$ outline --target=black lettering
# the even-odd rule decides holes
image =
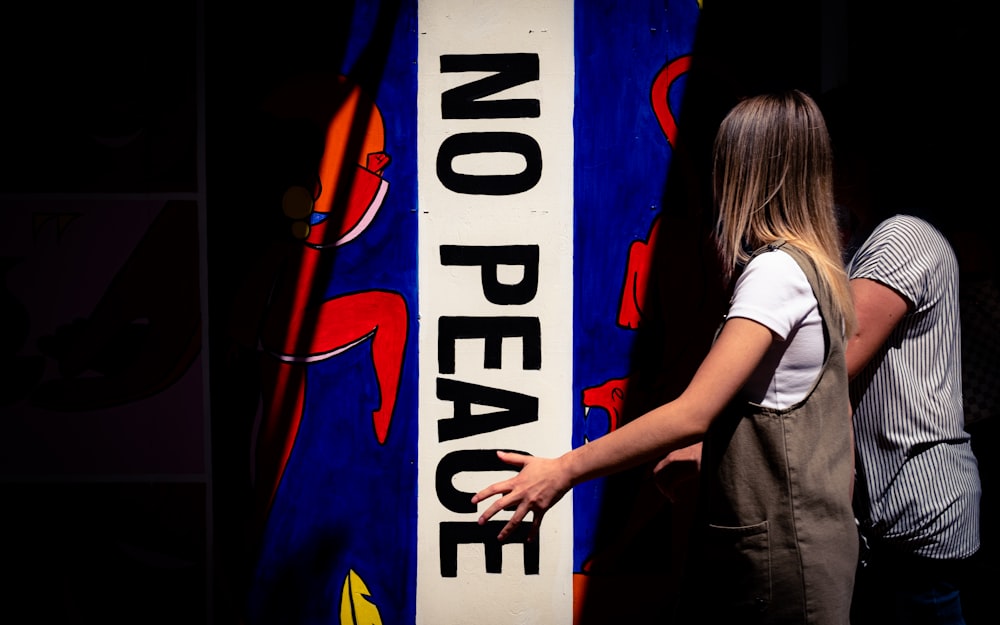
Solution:
[[[453,135],[445,139],[440,146],[437,159],[437,176],[444,186],[453,192],[474,195],[512,195],[524,192],[534,187],[541,178],[542,168],[541,149],[533,137],[524,134],[512,132],[471,132]],[[453,160],[459,156],[479,153],[511,153],[520,154],[526,161],[525,170],[514,174],[490,174],[478,175],[457,173],[453,167]]]
[[[436,490],[439,501],[450,511],[458,513],[476,513],[476,505],[471,502],[471,498],[475,493],[459,491],[455,488],[453,482],[454,477],[460,473],[473,471],[478,472],[509,471],[516,472],[517,468],[503,462],[497,455],[495,450],[462,450],[450,452],[438,464],[435,478]],[[528,455],[527,452],[516,450],[506,450]]]
[[[502,572],[502,547],[506,544],[522,544],[524,551],[524,574],[536,576],[539,572],[539,550],[540,538],[529,542],[527,540],[531,527],[531,523],[521,523],[502,543],[495,538],[507,521],[490,521],[482,525],[472,522],[442,522],[439,528],[440,550],[440,567],[442,577],[457,577],[457,545],[462,544],[483,544],[485,553],[485,572],[498,574]]]
[[[493,95],[522,84],[539,79],[539,54],[519,53],[504,54],[446,55],[440,57],[441,73],[468,72],[496,72],[494,74],[454,88],[444,92],[441,97],[442,119],[536,118],[540,116],[540,103],[538,99],[483,100],[482,98]]]
[[[532,300],[537,292],[539,261],[539,245],[475,246],[442,245],[440,249],[441,263],[445,265],[472,266],[480,266],[483,292],[489,302],[499,305],[516,305],[525,304]],[[498,276],[499,265],[522,266],[524,275],[521,280],[514,284],[505,284],[500,282]]]
[[[526,370],[538,370],[541,366],[540,323],[537,317],[464,317],[439,317],[438,340],[438,352],[439,372],[450,374],[455,372],[455,342],[460,339],[481,338],[485,340],[484,357],[483,366],[487,369],[500,369],[502,358],[502,342],[505,337],[522,337],[522,368]]]
[[[438,420],[438,442],[454,440],[505,428],[538,421],[538,398],[506,390],[493,388],[460,381],[437,378],[437,399],[454,402],[453,417]],[[501,407],[506,409],[473,416],[471,408],[472,404],[484,406]]]

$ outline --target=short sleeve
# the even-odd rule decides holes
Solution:
[[[793,258],[779,249],[758,255],[750,261],[737,281],[728,316],[746,318],[757,322],[768,328],[783,340],[787,339],[792,329],[800,325],[809,313],[817,304],[809,282],[802,270]]]
[[[916,308],[921,308],[928,291],[927,276],[934,275],[939,264],[951,261],[942,237],[924,221],[913,217],[897,215],[888,219],[879,225],[855,254],[850,263],[848,269],[850,279],[862,278],[876,281],[889,287],[906,297]]]

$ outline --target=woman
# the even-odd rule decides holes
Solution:
[[[853,307],[842,258],[832,190],[832,154],[826,124],[816,103],[806,93],[792,91],[751,97],[738,103],[723,120],[715,139],[713,183],[718,214],[716,241],[727,279],[736,278],[731,305],[709,352],[681,395],[600,438],[552,459],[498,451],[501,460],[520,469],[517,475],[484,488],[473,497],[474,504],[500,494],[479,517],[483,524],[504,508],[515,510],[497,538],[502,541],[531,511],[534,536],[546,511],[576,484],[649,462],[679,449],[703,442],[697,520],[677,619],[702,622],[847,623],[859,542],[851,506],[853,450],[843,336],[855,326]]]

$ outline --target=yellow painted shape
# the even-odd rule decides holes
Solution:
[[[370,592],[360,576],[352,568],[345,578],[343,587],[340,614],[340,625],[382,625],[380,614],[377,607],[370,601]]]

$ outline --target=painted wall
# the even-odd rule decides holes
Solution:
[[[723,303],[709,246],[710,211],[706,192],[707,152],[716,123],[740,95],[793,85],[820,94],[846,70],[824,72],[823,5],[787,2],[765,7],[735,3],[554,0],[544,2],[428,0],[355,4],[349,9],[301,16],[332,25],[308,66],[278,77],[261,94],[265,112],[257,119],[277,141],[258,171],[274,187],[256,200],[271,224],[292,234],[278,242],[284,269],[269,285],[267,307],[233,306],[244,328],[264,328],[264,402],[251,437],[256,513],[251,545],[261,549],[249,562],[249,622],[269,622],[292,614],[302,622],[575,623],[640,620],[664,615],[682,562],[688,506],[667,504],[649,481],[648,467],[580,486],[548,514],[537,543],[518,535],[502,546],[493,540],[499,521],[481,528],[469,499],[478,487],[506,474],[492,452],[500,447],[549,456],[596,439],[681,388],[707,346]],[[307,200],[302,211],[281,202],[293,187]]]
[[[266,272],[247,275],[246,284],[258,290],[233,306],[247,351],[259,342],[262,400],[252,436],[255,513],[252,539],[261,549],[251,564],[249,621],[266,623],[292,611],[309,621],[450,623],[485,622],[568,623],[596,596],[669,582],[677,544],[660,539],[655,575],[618,555],[650,523],[671,532],[671,512],[661,497],[646,490],[618,494],[625,505],[605,519],[605,481],[584,485],[548,514],[539,541],[527,542],[524,533],[501,545],[494,537],[502,520],[480,527],[470,494],[508,470],[495,459],[495,448],[553,456],[617,428],[630,415],[624,399],[632,368],[632,344],[645,316],[654,314],[646,301],[656,236],[694,238],[681,227],[702,207],[684,206],[663,235],[659,231],[680,110],[701,9],[696,0],[668,5],[639,2],[402,2],[392,11],[363,2],[354,7],[339,63],[292,75],[265,94],[263,111],[287,130],[299,123],[303,163],[279,182],[287,234],[263,257]],[[634,601],[622,613],[649,609]],[[277,214],[279,201],[261,209]]]
[[[997,379],[995,247],[981,220],[992,163],[966,148],[970,136],[986,146],[995,141],[978,87],[986,45],[974,7],[886,10],[885,18],[852,1],[634,0],[401,0],[281,3],[265,10],[195,0],[69,8],[7,7],[4,20],[24,36],[0,40],[5,96],[0,103],[0,319],[0,549],[15,577],[0,586],[0,622],[285,623],[589,623],[662,621],[682,562],[689,505],[668,505],[642,468],[578,487],[547,515],[540,541],[495,544],[467,500],[477,487],[506,473],[492,458],[496,447],[549,455],[594,440],[682,388],[714,330],[722,302],[707,238],[711,217],[705,192],[707,148],[721,115],[741,94],[793,85],[824,95],[845,81],[865,95],[862,120],[889,147],[882,166],[893,206],[938,210],[963,265],[963,344],[967,418],[984,477],[984,528],[992,527]],[[969,598],[971,624],[992,614],[992,534],[986,535],[983,575]]]

